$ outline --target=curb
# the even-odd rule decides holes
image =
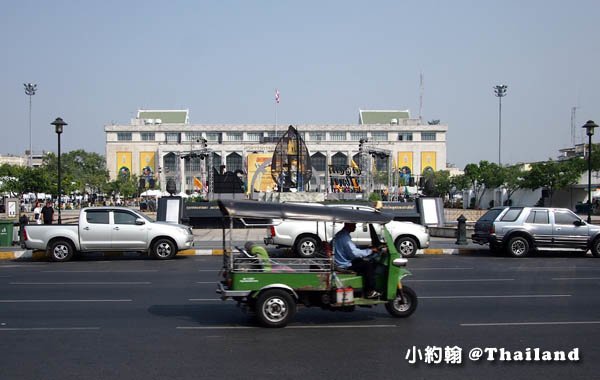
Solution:
[[[0,261],[5,260],[48,260],[45,251],[38,250],[34,251],[30,250],[18,249],[20,250],[0,250]],[[223,255],[223,250],[221,249],[190,249],[178,252],[177,256],[202,256]],[[139,257],[147,255],[146,253],[136,252],[91,252],[84,254],[88,257]]]

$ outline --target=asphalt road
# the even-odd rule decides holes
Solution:
[[[598,378],[600,370],[600,301],[597,294],[600,281],[600,260],[559,254],[523,259],[490,256],[484,253],[466,256],[422,256],[408,261],[413,274],[406,282],[420,296],[418,311],[408,319],[393,319],[381,306],[348,313],[306,309],[299,310],[293,323],[284,329],[260,329],[231,302],[218,301],[214,290],[221,258],[212,256],[191,256],[163,262],[142,258],[116,259],[91,259],[59,264],[47,262],[0,262],[0,379],[21,379],[273,379],[372,379],[587,379]],[[494,348],[526,352],[578,349],[579,360],[575,362],[510,362],[497,360],[468,360],[469,352],[475,348]],[[430,348],[434,359],[455,358],[459,348],[462,363],[425,363]],[[452,347],[455,355],[445,354],[444,347]]]

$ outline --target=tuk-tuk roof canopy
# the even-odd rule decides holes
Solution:
[[[389,222],[393,219],[392,215],[376,211],[372,212],[368,211],[336,207],[329,207],[321,205],[294,204],[292,203],[276,203],[252,201],[219,200],[218,204],[222,214],[234,218],[257,218],[286,219],[319,221],[341,223],[347,222],[352,223],[371,223],[384,224]]]

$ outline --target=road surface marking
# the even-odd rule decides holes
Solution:
[[[561,278],[552,278],[552,280],[600,280],[600,277],[563,277]]]
[[[38,300],[33,299],[31,300],[17,300],[19,299],[11,300],[10,299],[2,300],[0,298],[0,303],[39,303],[58,302],[62,303],[63,302],[132,302],[132,299],[75,299],[71,300],[65,299],[58,299],[54,300],[50,299]]]
[[[540,294],[538,295],[466,295],[444,296],[418,296],[419,299],[458,299],[463,298],[463,299],[467,298],[471,299],[490,298],[544,298],[567,297],[571,297],[571,294]]]
[[[100,330],[100,327],[40,327],[38,328],[0,328],[0,331],[71,331],[92,330]]]
[[[148,285],[153,284],[150,282],[10,282],[9,285]]]
[[[495,323],[463,323],[459,325],[462,327],[479,327],[502,326],[531,326],[542,325],[540,326],[549,325],[572,325],[595,324],[600,324],[600,321],[557,321],[553,322],[517,322]]]
[[[480,282],[501,281],[512,281],[516,280],[511,278],[509,279],[504,279],[500,278],[500,279],[496,278],[498,279],[429,279],[407,279],[404,281],[409,282]]]

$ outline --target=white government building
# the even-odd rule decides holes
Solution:
[[[177,181],[178,192],[198,190],[194,177],[206,182],[206,160],[197,157],[183,160],[179,159],[192,152],[207,151],[212,153],[212,165],[218,170],[225,166],[225,170],[247,174],[249,183],[258,165],[271,157],[279,137],[287,132],[288,126],[268,124],[256,125],[235,125],[191,124],[189,120],[189,110],[138,110],[136,118],[123,125],[105,125],[106,143],[106,160],[111,180],[115,180],[120,172],[126,172],[146,179],[145,187],[151,183],[164,191],[169,177]],[[386,170],[389,164],[394,171],[405,167],[417,178],[426,169],[441,170],[446,169],[446,137],[448,126],[437,122],[423,123],[418,119],[411,118],[409,111],[389,110],[360,110],[358,123],[346,125],[314,124],[293,125],[302,137],[310,153],[313,174],[308,191],[327,191],[331,183],[330,167],[350,167],[358,162],[359,145],[361,140],[367,140],[363,148],[387,152],[390,159],[373,158],[378,170]],[[264,186],[269,191],[269,179]]]

